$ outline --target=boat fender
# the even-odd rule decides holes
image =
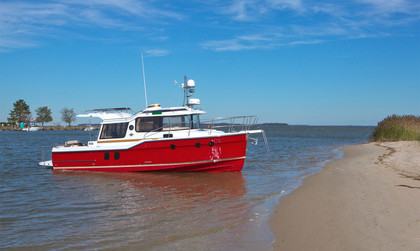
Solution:
[[[173,151],[176,147],[174,144],[171,144],[170,147]]]
[[[214,142],[212,141],[210,141],[209,144],[210,147],[214,146]]]

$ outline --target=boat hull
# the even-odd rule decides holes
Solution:
[[[169,139],[149,141],[140,143],[128,149],[84,151],[71,150],[63,152],[52,152],[53,169],[57,170],[75,170],[98,171],[136,172],[143,171],[188,172],[213,172],[232,171],[237,172],[242,170],[245,161],[247,142],[247,134],[245,134],[189,139]]]

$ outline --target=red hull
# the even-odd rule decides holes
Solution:
[[[111,171],[125,172],[134,171],[168,171],[179,172],[200,171],[211,172],[234,171],[241,171],[243,167],[245,159],[247,142],[247,134],[191,139],[158,140],[141,143],[129,149],[122,150],[102,151],[83,151],[61,152],[52,152],[53,169],[70,170]]]

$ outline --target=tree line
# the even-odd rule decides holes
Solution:
[[[40,107],[35,110],[36,114],[35,120],[32,119],[32,114],[29,105],[22,99],[20,99],[13,104],[13,109],[9,112],[8,122],[14,126],[23,123],[27,125],[34,120],[37,123],[41,123],[44,127],[44,123],[52,122],[52,113],[50,109],[46,106]],[[60,111],[61,115],[61,119],[70,126],[72,122],[76,121],[76,115],[74,109],[64,108]]]

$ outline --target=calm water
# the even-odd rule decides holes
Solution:
[[[246,163],[241,173],[115,173],[63,171],[55,171],[37,166],[43,155],[45,159],[50,159],[50,148],[67,140],[78,139],[85,142],[89,140],[89,132],[77,131],[0,132],[0,248],[28,248],[61,250],[100,249],[167,250],[269,250],[273,237],[267,224],[270,214],[280,197],[300,185],[302,178],[320,170],[325,163],[340,156],[340,151],[336,150],[339,146],[366,142],[372,131],[373,127],[328,127],[283,126],[265,128],[271,151],[270,159],[266,156],[262,138],[257,146],[249,144]]]

